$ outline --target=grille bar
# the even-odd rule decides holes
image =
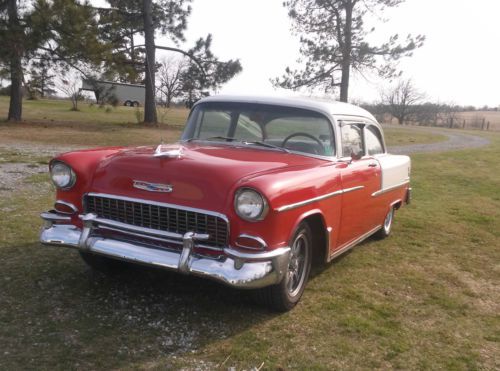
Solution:
[[[181,234],[190,231],[207,234],[211,237],[203,244],[211,247],[222,248],[227,246],[228,234],[229,230],[227,221],[221,216],[202,212],[195,209],[184,208],[178,208],[174,205],[170,205],[125,198],[116,197],[105,195],[88,194],[84,196],[84,203],[85,213],[94,213],[100,218],[111,220],[135,226],[156,230],[164,231]]]

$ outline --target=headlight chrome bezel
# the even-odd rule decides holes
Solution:
[[[75,185],[76,181],[76,175],[74,171],[71,166],[62,161],[57,160],[50,163],[50,174],[52,183],[59,189],[62,190],[66,190],[70,189]],[[69,171],[69,180],[65,185],[61,185],[57,183],[54,179],[54,175],[53,171],[56,166],[62,166],[68,169]]]
[[[269,204],[266,198],[260,192],[253,188],[249,187],[242,187],[236,191],[234,198],[234,209],[237,215],[245,221],[254,222],[262,221],[267,215],[269,210]],[[252,192],[260,198],[262,202],[262,207],[258,215],[254,217],[250,217],[240,212],[239,207],[239,203],[238,201],[240,196],[246,192]]]

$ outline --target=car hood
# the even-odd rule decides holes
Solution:
[[[321,165],[323,160],[270,149],[263,149],[240,145],[200,145],[193,142],[162,146],[161,152],[170,152],[169,156],[155,156],[155,147],[140,147],[123,150],[103,160],[96,169],[91,186],[91,192],[110,194],[176,204],[211,210],[223,210],[232,200],[231,192],[238,183],[243,184],[252,177],[286,168],[295,167],[300,168]],[[164,184],[172,187],[172,192],[165,192]]]

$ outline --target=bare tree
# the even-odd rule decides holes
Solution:
[[[456,104],[450,103],[451,104],[447,104],[443,105],[441,112],[441,120],[443,124],[444,125],[450,128],[452,128],[458,125],[459,125],[460,113],[460,108]]]
[[[382,103],[386,105],[391,115],[397,119],[399,124],[402,125],[406,123],[411,115],[414,113],[414,108],[424,99],[425,95],[416,89],[412,82],[409,78],[408,80],[399,80],[394,87],[382,92],[381,95]]]
[[[68,72],[61,78],[60,82],[57,86],[57,89],[63,93],[71,100],[72,106],[71,111],[78,111],[78,103],[83,97],[81,93],[80,84],[81,77],[77,73]]]
[[[159,84],[158,91],[165,96],[165,104],[167,108],[169,108],[173,98],[179,97],[182,93],[183,87],[183,75],[189,65],[188,61],[184,58],[180,59],[173,56],[168,57],[163,59],[158,70]]]

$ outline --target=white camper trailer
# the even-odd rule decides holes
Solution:
[[[110,98],[111,97],[115,98],[121,105],[137,107],[143,105],[144,105],[145,97],[145,87],[144,85],[120,83],[96,80],[94,81],[83,79],[82,82],[82,86],[81,90],[93,91],[98,102],[104,97]]]

